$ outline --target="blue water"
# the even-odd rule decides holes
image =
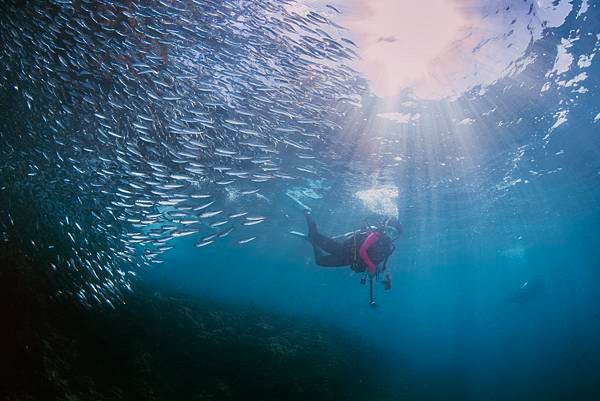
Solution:
[[[394,287],[388,294],[378,289],[376,296],[379,306],[375,311],[368,307],[367,290],[349,270],[317,268],[312,261],[309,246],[297,238],[279,239],[277,226],[272,228],[273,240],[255,248],[236,251],[226,248],[216,248],[202,253],[183,250],[170,255],[164,268],[148,274],[157,287],[174,287],[181,291],[234,304],[250,305],[304,317],[317,317],[324,322],[338,326],[389,351],[397,365],[390,367],[390,372],[411,391],[417,386],[431,386],[440,390],[450,385],[447,380],[458,380],[472,399],[562,399],[576,389],[583,395],[597,394],[600,349],[596,340],[600,329],[600,304],[596,298],[599,289],[598,270],[600,254],[594,246],[597,236],[598,217],[591,210],[560,212],[555,208],[555,215],[530,211],[520,215],[534,226],[527,230],[530,241],[516,240],[511,233],[524,231],[522,225],[515,221],[502,225],[493,222],[511,217],[497,215],[475,236],[471,229],[439,224],[430,236],[407,233],[392,260]],[[545,293],[524,304],[505,304],[505,297],[532,277],[540,277],[545,283]],[[417,377],[407,379],[405,371]],[[336,220],[343,218],[345,214],[337,213]]]
[[[580,26],[572,14],[566,24],[533,46],[540,57],[521,75],[498,83],[483,97],[474,97],[453,102],[430,102],[416,127],[374,124],[369,127],[355,126],[367,147],[375,135],[389,140],[380,147],[391,155],[366,158],[359,167],[333,171],[327,187],[318,189],[320,199],[305,198],[323,233],[339,234],[360,226],[364,218],[374,216],[354,194],[358,190],[387,185],[398,189],[397,207],[405,230],[389,263],[393,274],[393,289],[388,293],[376,287],[377,310],[368,306],[368,290],[349,269],[320,268],[314,264],[309,243],[286,233],[290,230],[305,231],[301,207],[282,193],[269,199],[274,217],[263,227],[254,247],[220,244],[212,248],[193,249],[192,240],[165,256],[166,263],[143,277],[157,286],[238,305],[242,304],[306,318],[315,317],[389,351],[389,373],[407,397],[446,399],[498,400],[513,399],[598,399],[600,395],[600,300],[600,251],[598,247],[600,215],[600,122],[594,120],[600,108],[596,95],[600,81],[598,62],[587,69],[586,93],[576,97],[559,87],[540,94],[545,72],[553,63],[559,38],[579,27],[581,39],[572,48],[575,58],[594,47],[598,30],[598,4],[592,4],[587,23]],[[521,303],[508,302],[508,297],[531,279],[542,281],[544,290]],[[479,117],[477,122],[464,129],[450,122],[447,110],[455,110]],[[553,114],[567,103],[569,120],[544,138],[554,122]],[[393,155],[404,155],[405,162],[391,167],[389,160]],[[497,123],[521,120],[514,125],[499,127]],[[495,106],[499,110],[485,117],[481,114]]]
[[[170,240],[175,247],[159,257],[165,262],[136,270],[138,279],[159,291],[174,291],[190,296],[306,319],[317,319],[386,352],[381,362],[398,389],[398,399],[525,400],[600,400],[600,210],[600,3],[590,0],[584,19],[576,14],[583,1],[573,1],[573,10],[559,27],[547,30],[542,39],[530,44],[526,54],[536,56],[523,72],[500,79],[480,94],[478,87],[455,100],[414,100],[409,112],[420,116],[413,124],[394,123],[378,116],[383,101],[375,96],[364,96],[360,110],[339,121],[341,134],[323,140],[321,149],[314,149],[321,175],[309,174],[261,189],[260,196],[241,197],[222,191],[216,195],[228,210],[246,210],[267,219],[252,230],[257,240],[243,245],[232,238],[197,249],[197,236]],[[392,291],[384,291],[378,281],[375,290],[376,309],[369,306],[369,289],[351,269],[317,267],[309,242],[288,232],[306,230],[302,209],[310,208],[322,234],[342,234],[385,215],[397,215],[405,228],[387,265],[393,280]],[[561,39],[571,38],[573,63],[559,78],[546,76],[554,65]],[[73,207],[76,217],[88,211],[74,201],[71,206],[46,185],[40,205],[58,199],[60,219]],[[568,81],[584,71],[587,77],[575,86],[558,85],[558,79]],[[597,55],[586,68],[576,65],[582,55]],[[384,204],[370,204],[360,197],[364,190],[379,193],[370,200]],[[529,294],[524,288],[536,282],[542,289]],[[79,269],[73,283],[87,282]],[[23,172],[30,167],[27,160],[18,164]],[[12,160],[2,160],[3,166],[12,166]]]

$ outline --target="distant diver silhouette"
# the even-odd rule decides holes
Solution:
[[[508,295],[505,300],[507,304],[518,304],[522,305],[531,302],[544,292],[545,288],[544,283],[541,279],[537,278],[532,278],[532,279],[525,281],[519,288]]]

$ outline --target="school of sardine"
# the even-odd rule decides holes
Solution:
[[[0,92],[4,107],[0,114],[1,191],[4,195],[0,221],[3,240],[12,235],[27,235],[31,252],[40,253],[49,266],[67,278],[64,292],[76,296],[86,305],[120,302],[139,268],[161,262],[161,255],[173,247],[179,237],[193,237],[198,249],[223,241],[244,245],[256,240],[269,212],[253,210],[251,202],[227,203],[227,193],[244,198],[268,196],[276,184],[320,174],[316,147],[338,133],[342,114],[366,89],[359,75],[347,65],[355,56],[355,45],[333,21],[332,16],[296,7],[294,2],[267,0],[123,0],[119,1],[55,0],[47,2],[3,2],[0,22]],[[50,223],[19,227],[26,210]],[[51,224],[52,235],[43,234]]]

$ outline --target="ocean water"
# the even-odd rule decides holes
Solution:
[[[374,212],[356,194],[362,189],[383,189],[379,196],[388,196],[404,222],[404,235],[396,242],[396,251],[389,263],[394,278],[391,292],[376,288],[377,310],[368,307],[368,290],[350,270],[315,267],[309,243],[285,233],[290,229],[306,231],[301,209],[295,200],[279,195],[269,201],[278,212],[254,248],[231,251],[228,245],[196,252],[185,246],[168,255],[165,266],[148,274],[154,284],[237,304],[249,304],[299,316],[315,316],[364,338],[394,355],[388,372],[407,394],[418,394],[425,399],[505,400],[596,399],[600,396],[600,349],[597,339],[600,332],[599,269],[600,176],[598,102],[593,95],[598,89],[598,66],[591,65],[585,85],[589,92],[578,97],[556,88],[542,94],[538,90],[544,83],[543,68],[555,61],[553,47],[559,38],[576,32],[588,46],[597,43],[597,5],[593,5],[586,25],[581,27],[572,15],[564,26],[533,46],[530,52],[546,52],[524,74],[494,85],[484,97],[432,104],[416,128],[371,126],[365,135],[377,135],[387,139],[386,153],[407,159],[381,171],[375,160],[366,173],[349,170],[333,171],[329,189],[317,188],[318,200],[305,195],[303,204],[310,206],[322,232],[334,235],[359,227],[365,218],[373,218]],[[477,121],[464,128],[455,125],[442,111],[448,109],[469,110],[465,115],[477,115]],[[542,283],[543,289],[520,301],[511,301],[511,296],[532,279]],[[569,109],[568,120],[544,139],[555,122],[553,110]],[[498,103],[498,112],[482,118],[481,113],[494,107]],[[585,51],[581,48],[574,53],[575,60]]]
[[[294,177],[246,185],[247,176],[234,176],[237,182],[222,184],[223,176],[206,170],[196,184],[175,189],[188,194],[208,193],[218,204],[185,217],[163,215],[177,213],[177,204],[153,205],[162,219],[139,229],[139,199],[156,200],[141,183],[155,178],[131,175],[143,170],[119,137],[111,144],[105,136],[76,137],[89,121],[104,120],[104,97],[96,120],[85,107],[44,114],[44,103],[19,91],[36,92],[36,69],[9,58],[18,51],[3,51],[3,62],[14,67],[2,80],[2,179],[2,238],[30,255],[47,275],[57,278],[57,292],[92,309],[109,305],[119,307],[140,281],[157,293],[172,293],[241,308],[250,307],[302,321],[317,320],[385,354],[378,367],[394,387],[395,399],[484,400],[600,400],[600,247],[600,69],[596,53],[600,50],[600,3],[589,1],[555,2],[557,7],[569,6],[565,17],[532,40],[515,63],[518,71],[473,88],[454,98],[428,99],[399,95],[405,105],[395,110],[382,106],[382,99],[355,82],[360,105],[343,111],[327,105],[329,98],[314,100],[313,129],[320,137],[289,137],[285,130],[262,141],[281,152],[273,157],[273,166]],[[307,232],[302,210],[310,208],[321,232],[330,235],[342,234],[387,216],[397,216],[405,229],[388,264],[393,286],[388,292],[375,282],[376,309],[369,306],[369,289],[351,269],[316,267],[309,242],[289,231]],[[204,211],[243,212],[266,219],[253,227],[236,223],[233,233],[208,244],[198,237],[219,232],[219,216],[198,222],[200,231],[163,242],[174,248],[153,254],[160,244],[146,246],[148,229],[199,216]],[[244,137],[219,128],[219,122],[251,99],[237,102],[235,95],[220,106],[206,106],[217,127],[207,127],[209,149],[225,159],[228,149],[241,156]],[[161,161],[163,174],[181,174],[180,163],[167,164],[166,159],[184,159],[157,122],[156,131],[141,129],[125,136],[129,144],[141,135],[167,144],[161,158],[139,145],[140,159]],[[296,128],[311,102],[295,104],[284,100],[280,109],[301,115],[279,120],[264,109],[243,121],[266,132],[275,126]],[[251,79],[227,70],[232,60],[224,57],[202,64],[206,76],[232,74],[232,83]],[[155,122],[165,118],[158,110],[167,101],[147,99],[148,103],[131,113],[151,113]],[[70,90],[69,81],[62,79],[39,92],[44,96]],[[112,166],[87,161],[103,154],[114,162],[117,157],[130,161]],[[216,168],[227,163],[223,159],[198,156],[196,162]],[[12,31],[12,25],[2,24],[2,38],[28,38]],[[55,138],[67,142],[71,131],[75,152],[63,151]],[[131,210],[118,203],[119,188],[124,204],[136,193]],[[125,109],[111,121],[132,121]],[[246,48],[235,43],[230,51],[241,57]],[[179,107],[170,105],[169,116],[184,116]],[[64,127],[53,131],[46,128],[65,118]],[[55,152],[68,162],[55,168]],[[314,159],[292,158],[291,152],[304,153]],[[103,168],[111,171],[110,177],[93,175]],[[315,67],[316,80],[329,74]],[[115,124],[115,133],[131,129]],[[310,96],[324,93],[318,85]],[[141,187],[125,187],[128,182],[138,183]],[[199,198],[190,207],[208,202]],[[303,92],[291,82],[292,91]],[[260,192],[242,194],[256,187]]]

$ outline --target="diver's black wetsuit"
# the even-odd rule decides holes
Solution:
[[[310,214],[305,213],[308,226],[308,238],[313,248],[316,264],[327,267],[333,267],[350,266],[355,272],[365,272],[366,266],[359,256],[359,249],[369,234],[369,231],[356,231],[352,233],[340,240],[337,240],[323,235],[318,232],[316,225]],[[393,250],[391,239],[384,234],[380,234],[380,240],[375,243],[368,251],[369,258],[376,264],[378,264],[385,260]]]

